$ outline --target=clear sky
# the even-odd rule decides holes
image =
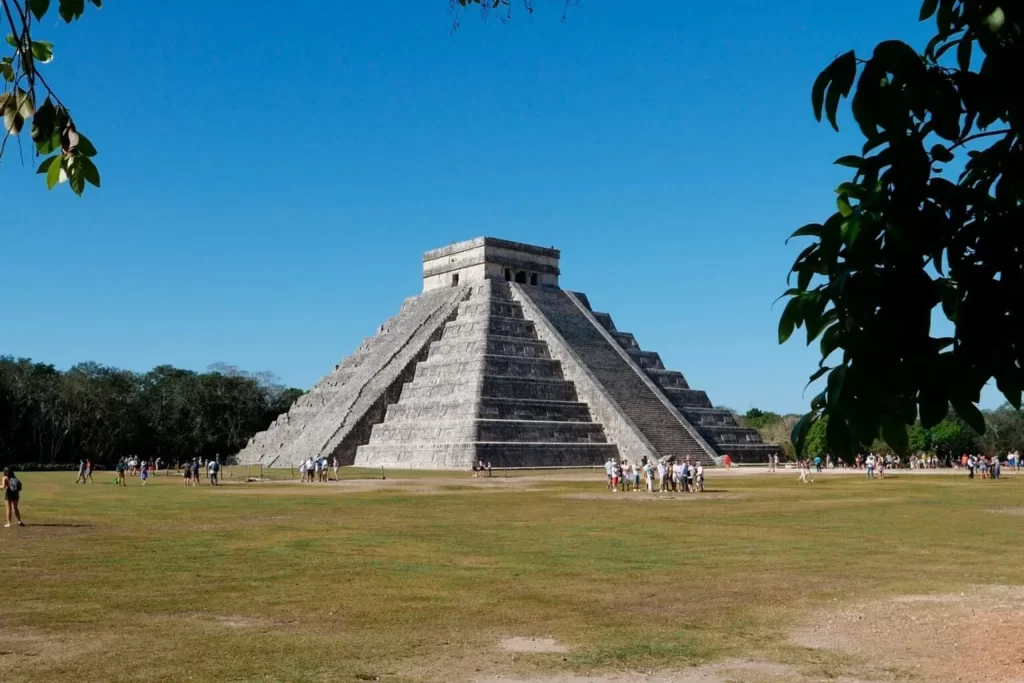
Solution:
[[[52,193],[10,146],[0,167],[8,215],[0,224],[0,352],[66,366],[85,359],[144,371],[162,362],[200,370],[218,360],[250,370],[272,370],[290,385],[307,388],[420,289],[422,251],[485,234],[562,249],[562,286],[587,293],[592,303],[722,406],[802,412],[811,396],[802,389],[818,358],[799,341],[776,345],[778,308],[771,308],[800,245],[783,243],[791,231],[835,211],[833,188],[847,173],[830,162],[860,148],[853,124],[838,135],[812,117],[808,91],[816,75],[837,53],[898,36],[920,47],[932,28],[916,24],[919,1],[863,0],[855,5],[817,0],[711,2],[588,0],[561,22],[561,0],[538,0],[531,18],[515,0],[511,23],[465,11],[456,33],[447,0],[213,3],[188,0],[176,3],[107,2],[68,28],[49,18],[35,33],[57,44],[47,77],[97,148],[103,188],[76,199],[63,185]],[[1000,403],[991,392],[983,406]]]

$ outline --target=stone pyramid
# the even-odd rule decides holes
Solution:
[[[711,464],[727,453],[735,461],[762,461],[780,448],[762,442],[756,431],[738,426],[728,410],[714,408],[704,392],[691,389],[682,374],[665,369],[657,353],[641,350],[632,335],[617,330],[609,315],[593,312],[585,295],[563,291],[558,285],[560,251],[492,238],[478,238],[425,253],[423,259],[424,293],[407,300],[396,317],[392,318],[264,432],[258,433],[238,455],[238,462],[288,467],[310,456],[338,457],[343,465],[467,469],[475,462],[490,462],[493,467],[589,466],[602,463],[610,457],[686,458]]]

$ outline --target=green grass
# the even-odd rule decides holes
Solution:
[[[389,489],[370,491],[280,482],[246,485],[244,468],[236,468],[221,488],[184,489],[178,477],[156,476],[144,489],[136,479],[120,490],[98,474],[96,485],[73,485],[75,473],[24,473],[23,513],[30,527],[2,530],[0,679],[32,681],[228,681],[465,680],[491,673],[677,667],[726,657],[764,655],[794,662],[808,654],[786,644],[785,629],[804,612],[830,602],[905,593],[951,591],[976,583],[1024,584],[1024,565],[1020,564],[1021,517],[991,510],[1021,505],[1024,478],[972,483],[962,476],[905,476],[870,482],[860,477],[829,477],[802,486],[790,475],[710,477],[709,487],[729,496],[645,503],[628,501],[629,492],[589,499],[567,495],[603,492],[600,474],[591,485],[557,475],[513,489],[447,473],[387,472]],[[551,635],[572,648],[566,655],[511,655],[496,647],[501,637]],[[379,476],[379,472],[344,469],[344,478]],[[424,490],[407,478],[437,481]],[[289,471],[263,473],[287,478]]]

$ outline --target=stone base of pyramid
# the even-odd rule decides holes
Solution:
[[[474,464],[487,463],[494,468],[595,467],[603,464],[610,458],[618,458],[618,448],[613,444],[596,444],[478,442],[474,443],[432,445],[420,444],[403,447],[369,445],[359,446],[354,464],[358,467],[383,467],[391,469],[420,469],[469,470]]]

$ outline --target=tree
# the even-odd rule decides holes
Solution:
[[[919,421],[911,429],[908,436],[908,453],[920,453],[932,450],[932,436],[930,430],[924,428]]]
[[[899,40],[883,41],[864,59],[851,50],[835,59],[818,77],[810,93],[816,118],[824,114],[836,131],[839,102],[853,92],[851,113],[866,140],[860,154],[841,157],[835,163],[855,169],[853,178],[837,187],[837,211],[824,222],[801,227],[792,236],[814,238],[791,266],[797,285],[787,290],[779,327],[780,344],[789,339],[795,328],[806,327],[808,345],[820,338],[821,362],[811,381],[827,376],[826,387],[811,400],[811,409],[794,428],[793,443],[806,448],[812,425],[828,417],[828,441],[834,453],[846,458],[879,436],[900,453],[908,451],[906,429],[918,416],[926,429],[943,421],[949,406],[978,434],[986,427],[977,405],[982,387],[992,378],[1009,403],[1019,409],[1024,376],[1024,144],[1020,136],[1024,110],[1024,90],[1021,86],[1023,5],[993,0],[924,0],[919,19],[935,18],[937,32],[921,55]],[[952,327],[952,336],[931,336],[931,315],[938,306]],[[955,182],[943,176],[962,168]]]
[[[30,136],[37,154],[45,157],[36,172],[44,175],[48,189],[65,180],[75,194],[82,195],[87,183],[100,187],[100,174],[92,159],[97,150],[88,139],[79,132],[69,110],[51,88],[39,67],[53,60],[54,47],[51,42],[35,39],[33,22],[41,22],[51,9],[51,0],[0,0],[4,18],[11,32],[6,39],[14,53],[0,58],[0,75],[4,82],[4,90],[0,97],[0,113],[4,121],[5,132],[0,147],[0,160],[11,136],[18,137],[30,119]],[[77,20],[84,14],[86,0],[58,0],[56,12],[67,23]],[[98,9],[103,0],[89,0]],[[37,108],[39,94],[46,96]]]
[[[974,453],[977,449],[977,444],[971,431],[962,423],[955,419],[945,419],[930,429],[932,445],[936,452],[944,461],[948,461],[965,453]]]

